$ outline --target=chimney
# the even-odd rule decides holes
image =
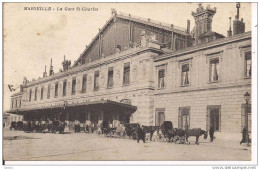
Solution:
[[[43,73],[43,78],[46,77],[47,77],[46,66],[45,64],[45,71]]]
[[[49,76],[53,75],[53,70],[52,61],[52,57],[51,60],[50,67]]]
[[[227,37],[228,37],[232,36],[231,23],[231,17],[229,17],[230,22],[229,26],[230,24],[229,29],[227,32]]]
[[[237,14],[235,18],[235,20],[233,20],[233,35],[235,35],[240,34],[245,32],[245,23],[243,21],[243,17],[240,21],[239,18],[239,13],[240,3],[237,3],[236,6],[237,10]]]
[[[66,60],[65,54],[64,56],[64,61],[62,63],[63,67],[63,71],[66,71],[70,68],[71,62],[72,61]]]
[[[190,33],[190,20],[187,20],[187,33]]]

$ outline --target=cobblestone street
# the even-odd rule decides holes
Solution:
[[[76,133],[66,134],[57,134],[25,133],[21,131],[15,131],[5,130],[3,144],[4,150],[4,160],[8,161],[15,160],[54,160],[58,161],[65,160],[130,160],[164,160],[179,161],[184,160],[186,161],[191,160],[195,161],[202,160],[211,160],[218,161],[222,160],[229,161],[247,161],[251,160],[251,149],[248,147],[239,145],[239,142],[234,143],[234,142],[217,139],[212,143],[200,137],[200,144],[195,146],[195,138],[190,137],[191,144],[178,144],[162,142],[162,143],[149,141],[145,144],[141,142],[139,144],[134,140],[102,137],[95,134]]]

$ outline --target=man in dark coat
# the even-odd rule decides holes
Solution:
[[[214,134],[214,125],[213,123],[210,127],[210,132],[209,130],[210,138],[211,142],[213,142]]]
[[[240,143],[241,146],[241,144],[246,142],[246,140],[247,136],[246,138],[247,130],[244,126],[242,134],[242,139]]]
[[[138,134],[137,143],[139,143],[139,140],[142,139],[144,144],[145,142],[145,134],[143,130],[143,126],[141,127],[139,127],[137,133]]]

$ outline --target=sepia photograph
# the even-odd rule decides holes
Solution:
[[[17,162],[29,163],[33,161],[49,163],[53,161],[61,163],[65,161],[112,161],[131,161],[152,162],[169,161],[173,164],[178,162],[182,164],[196,163],[203,164],[211,164],[226,161],[251,165],[257,158],[257,114],[255,94],[257,86],[254,90],[251,82],[257,82],[257,53],[252,39],[257,40],[252,31],[253,16],[256,15],[257,3],[243,2],[213,3],[206,2],[164,3],[64,3],[18,3],[4,2],[2,6],[3,49],[2,64],[3,71],[2,88],[2,153],[3,165],[13,165]]]

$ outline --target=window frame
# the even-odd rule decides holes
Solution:
[[[71,89],[71,95],[75,95],[76,93],[76,85],[77,81],[76,83],[76,77],[74,77],[72,78]],[[75,82],[75,83],[74,84],[74,82]]]
[[[209,58],[209,82],[212,83],[218,83],[220,80],[220,58],[217,56]],[[217,76],[218,74],[218,80],[213,80],[211,79],[212,75],[212,67],[211,62],[215,60],[218,60],[218,67],[217,72],[218,70]]]
[[[34,101],[37,101],[37,95],[38,89],[39,88],[35,87],[35,91],[34,94],[35,92]]]
[[[188,116],[189,118],[188,123],[189,121],[188,128],[189,129],[190,129],[191,121],[190,122],[191,118],[191,109],[190,108],[192,107],[188,106],[184,106],[186,107],[179,107],[178,116],[178,128],[184,130],[185,130],[185,125],[183,125],[183,116],[182,112],[184,109],[188,109],[189,111]]]
[[[113,88],[114,84],[114,68],[113,67],[109,67],[108,69],[108,73],[107,74],[108,76],[107,81],[107,88]],[[112,71],[112,75],[111,73]],[[111,82],[113,83],[110,83]]]
[[[50,98],[51,94],[50,96],[51,92],[51,84],[48,84],[47,91],[47,99],[51,99]]]
[[[86,93],[87,89],[87,74],[83,74],[82,79],[82,93]]]
[[[59,94],[58,95],[59,87],[59,82],[56,82],[54,88],[54,98],[57,98]]]
[[[180,72],[181,70],[181,87],[185,87],[190,86],[191,80],[190,82],[191,76],[190,72],[191,74],[190,63],[188,62],[185,62],[181,63],[181,65],[180,70],[181,68]],[[188,73],[188,82],[189,80],[188,84],[183,84],[183,74],[184,72],[182,70],[184,65],[188,65],[189,70]],[[187,72],[186,73],[187,75]]]
[[[63,87],[62,92],[62,96],[66,96],[67,94],[67,80],[63,80]],[[65,88],[64,89],[64,87],[65,87]]]
[[[44,88],[44,86],[42,86],[41,89],[41,93],[40,100],[43,100]]]
[[[163,119],[162,124],[165,120],[165,108],[156,108],[155,111],[155,124],[154,122],[155,126],[160,126],[162,125],[158,125],[160,121],[158,121],[159,119],[159,113],[162,112],[163,112]]]
[[[165,87],[165,79],[166,69],[164,68],[159,68],[157,74],[158,72],[158,77],[157,75],[158,79],[158,84],[157,88],[160,89],[164,89]],[[160,80],[162,77],[163,82],[163,86],[160,86]],[[160,76],[160,71],[163,71],[164,73],[165,74],[161,77]]]
[[[210,113],[211,109],[219,109],[219,123],[218,127],[219,125],[219,130],[215,130],[215,132],[221,132],[221,105],[207,105],[206,121],[206,130],[209,131],[210,129],[210,122],[211,124],[210,119]]]
[[[252,54],[251,50],[247,50],[243,52],[244,62],[244,75],[245,79],[251,79],[252,75]],[[246,56],[247,58],[246,54],[249,53],[250,53],[251,68],[251,75],[249,76],[247,76],[247,61]]]
[[[99,80],[100,74],[99,70],[98,70],[94,72],[94,91],[98,91],[99,89]]]
[[[29,94],[29,102],[31,102],[32,96],[32,89],[30,89]]]
[[[129,85],[130,83],[130,73],[131,69],[130,62],[126,62],[128,63],[124,63],[123,76],[123,85]],[[128,81],[126,81],[126,72],[128,75]]]

